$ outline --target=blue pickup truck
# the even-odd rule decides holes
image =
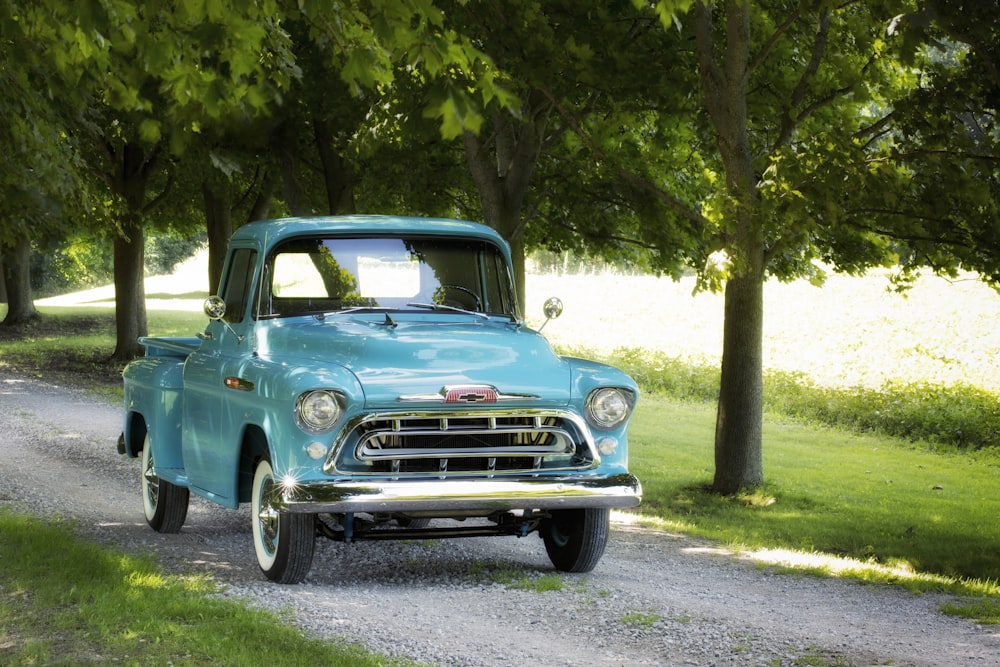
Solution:
[[[341,216],[260,221],[241,227],[231,239],[218,295],[206,299],[207,327],[194,338],[142,338],[147,353],[124,370],[124,424],[119,453],[141,459],[143,507],[150,527],[166,534],[182,530],[191,492],[231,509],[250,502],[254,551],[264,576],[278,583],[300,583],[311,569],[316,537],[344,540],[540,534],[552,564],[561,571],[587,572],[598,563],[609,537],[609,509],[637,506],[641,492],[639,481],[627,471],[627,425],[639,393],[631,377],[607,365],[556,355],[541,334],[525,325],[517,305],[508,245],[487,225],[453,220],[387,216]],[[556,316],[562,305],[555,298],[546,304],[546,317]]]

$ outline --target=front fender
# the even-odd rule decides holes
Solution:
[[[245,433],[252,431],[261,433],[266,441],[275,475],[282,477],[293,471],[320,467],[322,462],[311,459],[305,451],[309,444],[318,440],[330,446],[338,429],[325,434],[310,434],[300,428],[295,420],[295,405],[297,397],[306,391],[318,389],[332,389],[343,395],[345,412],[341,419],[341,423],[365,404],[365,397],[361,384],[353,373],[339,365],[321,366],[313,362],[291,363],[278,363],[262,357],[247,360],[239,375],[253,383],[254,391],[231,391],[227,394],[226,409],[229,413],[231,426],[224,437],[233,441],[229,451],[239,453]],[[245,462],[233,460],[234,473],[239,474]]]

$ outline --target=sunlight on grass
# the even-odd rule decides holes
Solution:
[[[947,592],[971,597],[986,596],[996,599],[995,604],[1000,606],[1000,584],[996,580],[952,577],[936,574],[916,571],[910,563],[900,560],[885,564],[870,560],[862,560],[816,551],[807,552],[786,548],[750,548],[737,544],[731,544],[725,547],[702,545],[685,547],[680,550],[685,553],[734,557],[749,561],[765,567],[774,567],[802,573],[855,579],[872,583],[900,585],[915,592],[928,591]],[[675,534],[688,532],[693,526],[672,520],[636,513],[615,512],[612,519],[617,527],[636,526]]]
[[[899,585],[915,591],[945,591],[954,594],[1000,598],[1000,525],[983,517],[1000,516],[1000,468],[994,460],[953,452],[939,452],[891,438],[855,434],[767,417],[765,424],[764,462],[768,484],[752,493],[723,497],[712,493],[714,405],[687,403],[648,395],[643,398],[630,428],[630,468],[643,483],[644,497],[637,516],[615,512],[615,522],[627,521],[652,529],[704,538],[716,543],[692,548],[736,555],[769,567]]]

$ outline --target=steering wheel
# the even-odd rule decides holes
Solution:
[[[474,301],[474,309],[477,313],[482,311],[482,302],[479,296],[473,291],[463,286],[451,284],[443,284],[438,287],[443,292],[449,290],[456,290],[462,292],[471,297]],[[469,310],[464,303],[460,301],[456,301],[459,305],[459,307],[465,310]],[[442,305],[450,305],[446,299],[442,298]]]

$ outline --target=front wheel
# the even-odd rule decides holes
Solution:
[[[156,531],[162,533],[176,533],[180,531],[185,521],[189,503],[189,492],[187,488],[178,486],[157,477],[154,472],[155,466],[150,440],[147,433],[143,446],[141,462],[141,488],[144,513],[148,524]]]
[[[315,517],[311,514],[280,512],[274,507],[272,499],[275,482],[273,469],[269,460],[265,458],[259,461],[254,472],[251,503],[251,515],[254,549],[260,569],[269,580],[283,584],[300,583],[309,572],[313,556],[316,530]]]
[[[597,564],[603,555],[610,533],[610,510],[602,508],[581,508],[551,511],[551,516],[544,524],[541,531],[547,553],[552,563],[558,570],[577,573],[590,572]]]

